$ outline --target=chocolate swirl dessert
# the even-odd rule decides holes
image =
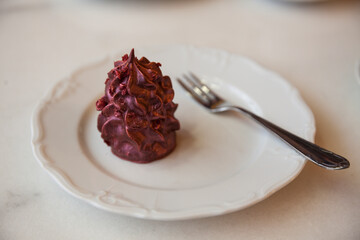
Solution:
[[[105,95],[96,102],[96,109],[101,112],[98,117],[98,128],[105,143],[111,147],[112,152],[120,158],[139,163],[147,163],[161,158],[169,154],[175,148],[176,142],[175,131],[180,128],[179,121],[173,116],[178,104],[173,103],[174,92],[170,78],[162,75],[160,68],[160,63],[151,62],[143,56],[139,61],[134,54],[133,48],[130,55],[126,54],[122,57],[122,61],[116,61],[112,70],[108,73],[108,77],[105,82]]]

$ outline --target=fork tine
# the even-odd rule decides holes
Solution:
[[[182,87],[199,103],[205,106],[206,107],[210,107],[210,103],[209,102],[204,100],[198,93],[196,93],[194,89],[188,86],[179,78],[177,78],[177,80]]]
[[[194,74],[193,72],[189,72],[189,73],[194,80],[198,85],[201,90],[208,96],[209,96],[209,94],[217,101],[223,101],[223,99],[210,89],[206,84],[201,81],[199,77]]]
[[[199,86],[191,77],[186,75],[187,74],[183,74],[184,79],[186,80],[193,90],[199,97],[204,98],[205,98],[210,102],[212,101],[212,97],[210,96],[205,92],[201,89],[201,85]]]

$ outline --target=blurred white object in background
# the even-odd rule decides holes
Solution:
[[[359,85],[360,83],[360,59],[356,62],[355,67],[355,71],[356,79]]]
[[[307,2],[311,3],[309,2],[320,2],[329,1],[327,0],[280,0],[278,1],[289,2],[295,2],[296,3]]]

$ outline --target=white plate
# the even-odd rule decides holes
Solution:
[[[246,107],[312,142],[315,130],[313,116],[295,89],[279,76],[262,68],[251,60],[219,50],[186,46],[170,46],[135,49],[138,57],[145,56],[152,61],[162,62],[162,72],[171,77],[175,91],[175,102],[180,104],[175,115],[181,123],[181,130],[177,132],[177,147],[173,153],[161,160],[148,164],[136,164],[116,158],[103,142],[96,127],[96,118],[95,101],[103,94],[104,84],[108,71],[113,67],[113,61],[120,58],[122,54],[108,58],[75,71],[69,78],[57,83],[37,107],[33,116],[33,135],[32,140],[34,153],[43,168],[66,190],[73,195],[95,206],[109,211],[142,218],[164,220],[187,219],[223,214],[247,207],[267,197],[294,179],[301,172],[306,160],[251,121],[238,114],[211,114],[197,104],[182,90],[174,78],[190,70],[201,76],[217,91],[229,100]]]

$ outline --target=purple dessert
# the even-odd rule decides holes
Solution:
[[[161,158],[169,154],[176,147],[176,140],[175,131],[180,128],[179,121],[173,116],[178,104],[173,103],[174,92],[170,78],[162,75],[160,68],[160,63],[151,62],[143,56],[139,61],[134,55],[134,48],[129,55],[125,54],[122,58],[122,61],[116,61],[112,70],[108,73],[108,77],[105,82],[105,95],[96,102],[96,109],[101,112],[98,117],[98,128],[105,143],[111,147],[112,152],[120,158],[139,163],[147,163]]]

